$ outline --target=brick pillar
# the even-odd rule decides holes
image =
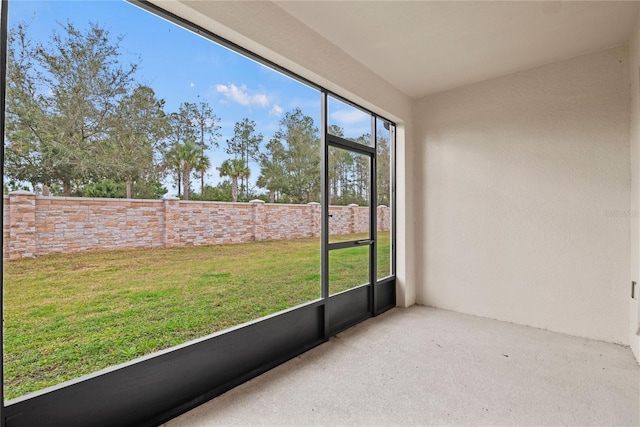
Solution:
[[[180,240],[179,230],[178,232],[176,225],[180,220],[179,203],[180,199],[173,196],[166,196],[163,198],[164,208],[164,220],[163,241],[163,245],[165,248],[179,246]]]
[[[9,259],[17,259],[36,256],[36,211],[35,194],[27,191],[20,190],[9,193],[9,203],[10,207],[9,216]]]
[[[356,209],[360,206],[356,204],[349,204],[348,206],[350,209],[350,214],[348,226],[348,233],[351,234],[358,232],[356,227],[357,223],[357,219],[358,209]]]
[[[308,223],[309,227],[308,232],[309,237],[319,237],[321,233],[321,228],[320,224],[321,220],[321,216],[320,203],[316,202],[310,202],[306,205],[308,206],[308,211],[309,219]]]
[[[265,204],[263,200],[256,199],[249,202],[252,206],[253,210],[253,216],[252,220],[253,226],[253,230],[252,241],[260,241],[265,240],[264,225],[266,221]]]
[[[381,205],[377,207],[377,230],[380,231],[388,231],[389,225],[388,210],[387,206],[383,205]]]

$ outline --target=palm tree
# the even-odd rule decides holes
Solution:
[[[168,170],[172,171],[175,175],[177,185],[178,197],[181,197],[182,179],[182,173],[180,167],[179,153],[179,149],[180,145],[173,145],[170,150],[165,153],[165,165]]]
[[[195,170],[200,174],[201,184],[201,195],[204,195],[204,179],[205,173],[211,165],[209,158],[205,155],[201,150],[197,158],[195,166]]]
[[[200,155],[200,151],[193,142],[189,141],[177,146],[177,156],[182,174],[183,194],[183,200],[189,200],[190,187],[191,181],[190,176],[192,171],[197,165]]]
[[[227,176],[231,178],[232,182],[232,194],[233,202],[237,202],[238,196],[238,178],[248,178],[250,175],[250,170],[243,159],[229,159],[224,161],[218,169],[221,177]]]

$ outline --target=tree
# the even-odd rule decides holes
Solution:
[[[179,151],[181,146],[189,141],[195,141],[195,133],[194,129],[190,124],[187,112],[184,108],[184,104],[181,104],[178,112],[174,112],[168,115],[169,129],[168,140],[170,147],[165,156],[165,165],[166,169],[172,172],[177,184],[178,197],[181,197],[181,191],[183,175],[182,165]]]
[[[16,29],[8,32],[7,55],[6,106],[6,121],[5,162],[5,172],[12,181],[28,181],[34,189],[39,182],[47,184],[51,181],[46,165],[46,159],[42,158],[39,148],[41,144],[38,135],[38,123],[44,120],[44,112],[38,102],[39,93],[36,84],[35,64],[33,58],[35,49],[27,38],[24,25],[19,25]],[[43,188],[46,193],[47,186]]]
[[[7,92],[7,157],[6,172],[9,177],[34,183],[41,183],[46,187],[56,182],[62,182],[64,195],[70,195],[72,182],[81,182],[106,176],[111,166],[102,156],[108,143],[109,125],[120,101],[128,92],[137,66],[132,64],[122,65],[120,61],[120,37],[112,42],[108,32],[93,23],[83,32],[70,23],[62,26],[62,33],[54,31],[50,44],[31,44],[26,35],[25,27],[20,25],[10,34]]]
[[[204,182],[204,178],[206,171],[210,168],[211,164],[209,158],[207,157],[201,152],[198,156],[194,169],[200,174],[201,184],[201,195],[204,194],[204,190],[205,186]]]
[[[353,199],[348,203],[355,203],[364,206],[369,206],[370,182],[371,175],[370,166],[370,160],[368,156],[353,153],[353,171],[352,173],[354,186],[353,191]],[[365,134],[353,140],[359,144],[368,145],[371,143],[371,134]]]
[[[164,139],[168,132],[168,122],[163,110],[164,100],[156,100],[154,91],[146,86],[137,86],[131,94],[122,98],[115,112],[109,134],[111,145],[108,152],[103,153],[103,158],[111,161],[111,172],[116,180],[126,182],[126,198],[132,198],[132,185],[134,181],[152,181],[160,179],[161,163],[161,156],[165,149]]]
[[[282,186],[288,201],[292,203],[306,203],[320,200],[320,140],[318,134],[318,130],[315,126],[312,118],[303,114],[301,109],[297,108],[292,111],[286,113],[280,122],[280,127],[272,139],[280,142],[285,151],[283,157],[283,169],[284,174]]]
[[[329,182],[336,188],[331,190],[331,203],[341,205],[345,205],[351,203],[351,198],[353,182],[351,172],[353,165],[353,154],[349,151],[333,147],[329,147],[329,169],[335,174]]]
[[[196,147],[201,159],[206,157],[205,151],[212,145],[218,146],[219,130],[219,120],[207,103],[201,101],[199,104],[184,102],[179,107],[178,111],[170,114],[169,119],[170,131],[168,137],[170,148],[165,157],[165,165],[173,174],[176,180],[178,191],[178,196],[181,196],[181,184],[184,180],[184,170],[181,169],[181,162],[177,156],[177,151],[180,146],[188,142]],[[201,184],[201,191],[204,186],[204,174],[209,166],[200,172]]]
[[[190,177],[191,173],[199,161],[201,155],[200,151],[193,142],[189,141],[177,146],[176,153],[179,164],[180,171],[182,172],[183,194],[183,200],[189,200],[191,181]]]
[[[238,178],[243,177],[248,178],[250,175],[250,170],[243,160],[239,159],[229,159],[224,161],[218,169],[221,177],[227,176],[231,178],[232,186],[232,198],[233,202],[238,202]]]
[[[181,197],[182,181],[182,176],[181,165],[179,157],[179,152],[178,150],[181,145],[180,143],[174,143],[170,148],[164,155],[164,165],[167,170],[173,172],[177,187],[178,197]]]
[[[224,151],[228,154],[234,155],[236,159],[240,159],[244,161],[246,166],[249,166],[250,161],[258,161],[260,157],[260,145],[264,139],[262,134],[255,135],[256,122],[245,118],[241,121],[234,124],[234,136],[231,140],[227,140],[227,147]],[[240,179],[240,193],[244,198],[246,195],[248,182],[245,182],[245,176]]]
[[[260,164],[261,172],[256,182],[257,186],[268,190],[269,194],[269,202],[274,203],[278,192],[282,193],[284,191],[286,179],[285,176],[285,151],[284,147],[280,141],[276,139],[272,139],[266,146],[266,153],[260,155]]]
[[[221,135],[219,133],[220,128],[219,124],[220,120],[214,113],[213,110],[207,102],[192,103],[184,102],[181,107],[186,113],[187,119],[187,123],[192,127],[196,145],[200,151],[200,168],[196,167],[196,171],[199,172],[201,183],[201,193],[204,188],[204,178],[206,171],[210,166],[208,159],[205,155],[205,151],[212,146],[219,147],[218,139]]]
[[[195,129],[196,145],[203,151],[212,146],[219,147],[218,139],[220,136],[219,132],[220,128],[219,124],[220,120],[215,114],[213,110],[208,103],[204,102],[194,103],[183,103],[184,109],[187,113],[191,126]]]
[[[391,166],[390,149],[390,145],[388,136],[388,132],[379,131],[377,137],[377,159],[376,157],[377,175],[376,183],[377,191],[377,206],[381,205],[390,206],[391,186],[390,181],[391,173],[390,164]]]
[[[369,206],[370,184],[371,173],[370,170],[370,157],[362,154],[334,147],[329,147],[329,180],[330,202],[332,204],[347,205],[353,203],[363,206]],[[370,134],[365,134],[357,138],[350,138],[351,141],[364,145],[370,145],[371,139]],[[329,133],[342,137],[342,129],[332,124],[329,129]]]
[[[210,185],[205,185],[203,192],[199,195],[195,195],[192,199],[194,200],[215,201],[221,201],[232,202],[232,185],[230,180],[223,180],[222,182],[218,183],[215,187]]]
[[[341,150],[335,147],[329,147],[328,171],[329,189],[329,204],[337,204],[340,193],[340,183],[342,164],[340,154],[345,150]],[[330,125],[328,128],[328,133],[335,136],[344,137],[344,133],[342,128],[336,125]]]
[[[117,183],[109,179],[107,179],[94,183],[88,184],[83,187],[83,196],[87,197],[100,198],[121,198],[125,196],[125,194]]]
[[[138,194],[138,197],[142,198],[155,199],[161,199],[168,193],[168,189],[162,185],[161,181],[154,181],[156,180],[139,183],[134,183],[133,190],[135,194]]]

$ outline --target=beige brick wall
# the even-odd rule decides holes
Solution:
[[[24,191],[17,191],[9,194],[9,208],[8,210],[9,218],[19,218],[19,220],[9,222],[9,234],[8,249],[9,259],[15,259],[25,257],[33,257],[37,255],[36,240],[36,214],[35,198],[31,193]]]
[[[9,220],[10,216],[10,211],[9,196],[4,196],[3,199],[3,259],[8,259],[9,257],[10,228],[10,224]]]
[[[108,199],[36,197],[36,255],[44,255],[54,253],[65,253],[99,249],[104,250],[125,248],[162,247],[162,227],[164,219],[162,202],[154,201]]]
[[[179,201],[174,211],[174,215],[170,222],[172,231],[175,235],[173,241],[173,246],[192,246],[248,242],[253,240],[253,206],[245,203],[222,203]]]
[[[258,200],[246,203],[206,202],[182,201],[175,198],[156,200],[73,198],[36,196],[26,191],[16,191],[3,198],[3,259],[16,259],[58,253],[70,253],[91,250],[104,250],[224,244],[269,240],[295,239],[320,236],[320,204],[314,203],[303,205],[267,204]],[[369,208],[351,205],[330,207],[330,232],[334,235],[367,232]],[[382,206],[377,208],[378,230],[388,230],[390,222],[389,208]]]
[[[316,203],[305,205],[275,204],[264,204],[264,214],[261,218],[257,218],[256,223],[262,224],[263,231],[262,240],[283,240],[316,237],[320,236],[320,205]],[[261,204],[256,202],[257,206]]]

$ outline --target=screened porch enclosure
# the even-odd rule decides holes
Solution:
[[[39,10],[32,25],[21,20],[30,5],[3,1],[3,27],[8,73],[4,168],[10,188],[5,200],[5,233],[4,304],[4,423],[11,426],[48,425],[157,425],[323,342],[339,332],[395,307],[395,123],[333,93],[191,23],[146,2],[95,4],[95,8],[115,8],[112,14],[135,41],[116,54],[125,37],[110,35],[100,22],[83,27],[82,14],[92,16],[91,8],[76,7],[67,24],[53,24],[65,3]],[[145,34],[124,25],[133,21],[157,26],[157,38],[193,49],[195,55],[218,55],[280,91],[257,93],[242,80],[208,85],[216,92],[200,92],[194,100],[178,103],[161,83],[172,70],[117,65]],[[85,67],[98,70],[93,79],[107,83],[107,75],[123,81],[111,94],[100,93],[101,83],[83,86]],[[236,102],[251,116],[235,122],[232,136],[224,141],[225,119],[234,112]],[[62,150],[46,148],[71,142],[83,153],[61,157]],[[137,72],[153,73],[156,84],[137,83]],[[135,163],[146,164],[145,174],[131,180]],[[52,45],[46,45],[41,30],[52,24]],[[73,111],[82,115],[78,122],[55,119]],[[101,107],[94,99],[113,105],[94,118],[91,111]],[[201,77],[192,70],[188,87],[199,88]],[[50,139],[63,126],[70,141]],[[165,51],[148,52],[144,59],[151,64]],[[208,184],[216,165],[222,184]],[[55,65],[72,60],[72,75]],[[89,91],[93,95],[73,99],[74,89]],[[90,172],[73,176],[76,165]],[[88,139],[72,141],[78,131]],[[176,196],[159,186],[177,188]],[[66,161],[68,175],[59,175]]]

